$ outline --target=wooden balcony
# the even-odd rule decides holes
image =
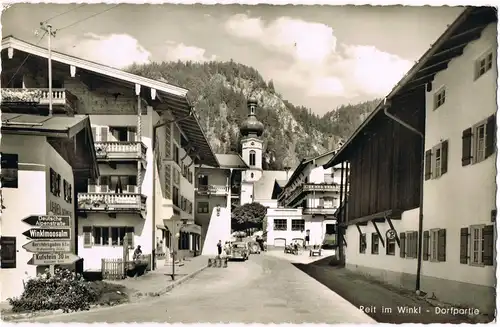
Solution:
[[[312,183],[309,183],[296,187],[296,189],[289,193],[285,192],[281,193],[277,200],[284,203],[287,206],[300,199],[304,195],[310,192],[333,192],[337,193],[340,192],[340,185],[335,183],[324,183],[318,184]]]
[[[303,208],[303,214],[310,215],[316,215],[333,216],[334,214],[337,210],[337,209],[338,208],[317,206],[318,207],[308,208]]]
[[[48,114],[49,106],[49,90],[45,88],[1,88],[1,108],[3,112],[33,114]],[[78,101],[77,97],[65,89],[52,89],[52,97],[53,113],[60,114],[74,115],[76,113]]]
[[[78,193],[78,211],[83,212],[93,212],[118,213],[137,213],[144,217],[146,213],[146,201],[147,197],[145,195],[134,193],[115,193],[108,192],[106,193]]]
[[[95,142],[96,155],[98,160],[103,161],[114,161],[139,160],[146,161],[146,155],[147,147],[141,142],[130,142],[115,141],[111,142]]]
[[[223,185],[200,185],[195,189],[198,195],[220,195],[224,196],[229,194],[229,189],[227,186]]]

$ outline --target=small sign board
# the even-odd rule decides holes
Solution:
[[[35,253],[31,259],[27,263],[31,265],[62,265],[71,264],[75,262],[80,259],[79,257],[74,254],[70,253]]]
[[[50,215],[32,215],[21,220],[31,226],[50,228],[60,228],[65,227],[70,228],[70,216]]]
[[[394,240],[396,238],[396,234],[397,235],[395,230],[393,229],[389,229],[388,231],[387,229],[386,235],[387,239],[392,240]]]
[[[47,239],[60,240],[71,240],[71,228],[56,228],[58,229],[50,228],[33,228],[24,232],[23,235],[31,239],[42,239],[49,240]]]
[[[28,243],[27,243],[22,246],[27,252],[34,253],[42,253],[63,252],[71,252],[71,245],[70,241],[66,241],[64,240],[60,241],[56,240],[34,240]]]

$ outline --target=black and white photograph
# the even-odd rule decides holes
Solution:
[[[497,87],[498,11],[492,4],[405,5],[287,4],[210,4],[201,2],[196,4],[152,3],[4,3],[1,15],[1,115],[0,308],[4,323],[51,323],[372,324],[491,323],[496,321],[497,187]]]

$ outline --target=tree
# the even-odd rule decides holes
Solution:
[[[251,228],[257,228],[262,229],[263,221],[267,213],[267,209],[268,208],[257,202],[249,203],[240,206],[235,208],[232,212],[232,224],[233,230],[238,231],[242,231]]]

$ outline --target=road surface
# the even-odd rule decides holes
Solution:
[[[228,268],[208,268],[192,279],[160,297],[141,302],[83,312],[74,313],[30,319],[31,322],[79,322],[83,323],[102,322],[112,323],[129,322],[190,323],[323,323],[374,323],[373,319],[330,290],[295,267],[288,261],[265,254],[251,255],[247,262],[230,262]]]

